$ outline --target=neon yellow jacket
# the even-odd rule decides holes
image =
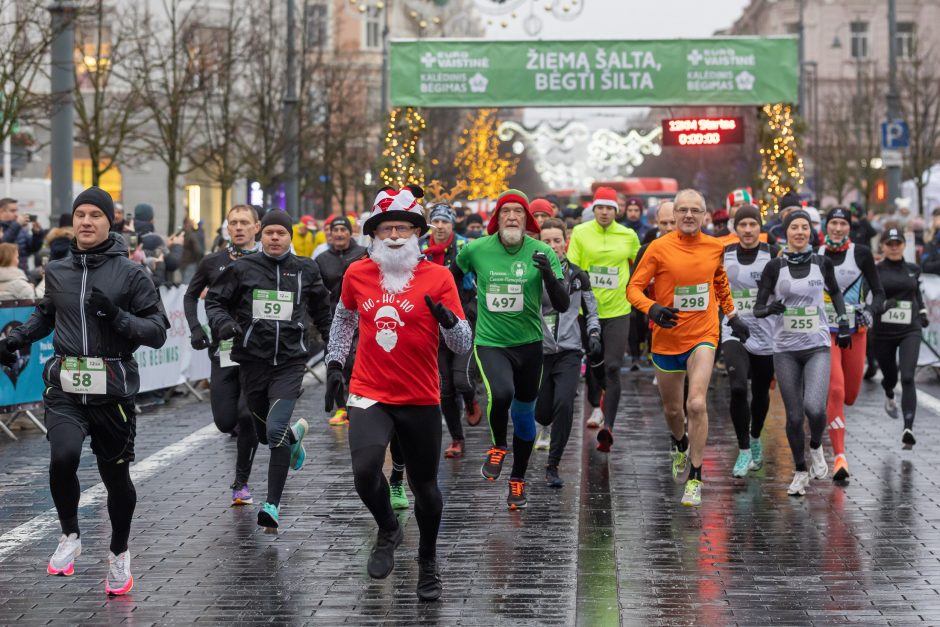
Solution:
[[[635,258],[640,247],[639,239],[635,231],[616,222],[611,223],[606,229],[600,226],[595,219],[573,228],[566,257],[589,274],[597,302],[599,318],[606,319],[626,315],[631,312],[631,306],[626,297],[626,289],[630,276],[630,264]]]

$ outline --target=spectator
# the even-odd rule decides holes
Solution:
[[[143,253],[143,259],[142,263],[147,271],[156,287],[173,285],[172,273],[179,268],[182,256],[183,244],[183,234],[177,234],[164,241],[163,237],[155,233],[149,233],[140,237],[140,247]]]
[[[0,202],[0,229],[3,233],[2,242],[16,244],[19,252],[19,266],[25,273],[28,269],[28,258],[42,247],[43,240],[45,233],[38,222],[26,214],[19,214],[17,200],[10,198],[2,198]]]
[[[294,250],[294,254],[301,257],[311,257],[316,247],[315,242],[317,235],[317,227],[316,222],[312,216],[308,215],[303,215],[297,224],[293,225],[292,245]]]
[[[10,243],[1,243],[0,248],[0,301],[9,300],[23,300],[35,298],[35,291],[32,285],[27,279],[23,271],[19,266],[19,251],[17,245]]]
[[[714,228],[712,234],[714,237],[724,237],[729,235],[730,231],[728,225],[730,218],[730,214],[728,210],[724,209],[717,209],[712,213],[711,220]]]
[[[45,269],[47,264],[52,261],[63,259],[69,255],[71,242],[74,237],[73,231],[71,227],[67,228],[58,227],[50,230],[46,237],[46,246],[37,254],[41,257],[37,263],[37,269],[40,279],[36,287],[36,298],[42,298],[45,294]]]
[[[114,221],[110,228],[111,232],[121,233],[125,231],[124,215],[123,206],[121,203],[114,203]]]
[[[155,232],[155,228],[153,223],[154,219],[154,208],[150,205],[145,203],[141,203],[135,206],[132,228],[137,233],[140,238],[147,234]]]
[[[852,210],[852,222],[850,228],[850,237],[852,242],[863,245],[868,247],[872,247],[872,240],[876,237],[877,232],[867,218],[867,214],[863,206],[858,203],[851,203],[850,207]]]
[[[474,213],[467,216],[465,220],[466,224],[464,236],[471,239],[476,239],[484,235],[484,223],[483,218],[478,214]]]
[[[624,219],[618,220],[619,223],[634,230],[639,240],[642,240],[646,233],[650,229],[649,225],[643,223],[644,206],[643,199],[636,197],[627,198],[623,218]]]
[[[184,227],[182,237],[182,248],[180,264],[181,281],[184,285],[189,283],[199,263],[206,254],[204,234],[200,226],[187,216],[184,222]]]

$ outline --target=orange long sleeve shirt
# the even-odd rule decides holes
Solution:
[[[707,285],[708,304],[702,311],[679,311],[676,326],[668,330],[654,324],[652,338],[652,352],[665,355],[683,354],[703,342],[710,342],[717,347],[720,335],[718,308],[719,301],[725,314],[730,316],[735,311],[726,273],[722,264],[724,247],[719,239],[700,233],[694,236],[682,235],[678,230],[651,242],[634,271],[627,287],[627,298],[633,306],[647,314],[654,302],[666,307],[674,307],[677,300],[676,288],[691,288]],[[655,301],[644,294],[644,290],[655,280]]]

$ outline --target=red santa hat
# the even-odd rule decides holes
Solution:
[[[617,192],[613,188],[603,186],[597,188],[592,203],[592,207],[597,206],[608,206],[618,210],[619,207],[617,197]]]
[[[414,225],[419,230],[418,237],[423,236],[429,229],[422,206],[416,200],[424,196],[423,190],[418,185],[409,185],[397,190],[389,188],[383,188],[376,196],[370,216],[363,225],[363,233],[368,236],[373,236],[376,228],[382,221],[406,221]]]

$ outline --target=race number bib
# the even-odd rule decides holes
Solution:
[[[231,340],[224,340],[220,341],[218,349],[219,365],[220,368],[227,368],[239,365],[231,360],[231,352],[233,347],[234,341],[230,339]]]
[[[883,323],[903,325],[909,325],[912,321],[912,301],[898,301],[896,307],[889,309],[882,314],[881,319]]]
[[[367,409],[375,405],[378,401],[354,394],[350,394],[346,403],[347,407],[350,407],[362,409]]]
[[[838,329],[839,325],[838,320],[838,315],[832,303],[825,303],[825,309],[828,327],[831,329]],[[850,327],[855,327],[855,306],[850,304],[845,304],[846,314]]]
[[[549,335],[553,338],[557,338],[558,314],[556,313],[544,316],[544,318]]]
[[[488,311],[496,313],[521,312],[523,309],[523,286],[518,284],[491,284],[487,286],[486,299],[486,304]]]
[[[735,307],[736,310],[740,313],[752,314],[756,302],[756,298],[758,290],[757,288],[744,289],[736,290],[732,290],[732,295]]]
[[[617,267],[590,266],[589,275],[591,283],[591,287],[595,289],[618,289],[619,285],[619,271]]]
[[[104,360],[100,358],[88,358],[66,357],[62,359],[60,370],[60,379],[61,389],[65,392],[79,394],[102,395],[107,393],[106,373]]]
[[[819,316],[818,307],[814,306],[808,307],[787,307],[783,316],[785,332],[808,334],[817,331],[819,327]]]
[[[285,291],[265,290],[257,290],[253,290],[252,304],[253,318],[258,319],[275,320],[286,321],[291,319],[293,311],[293,293]]]
[[[709,303],[709,283],[704,283],[699,285],[687,286],[677,286],[674,291],[674,300],[673,307],[682,311],[703,311],[707,310]]]

